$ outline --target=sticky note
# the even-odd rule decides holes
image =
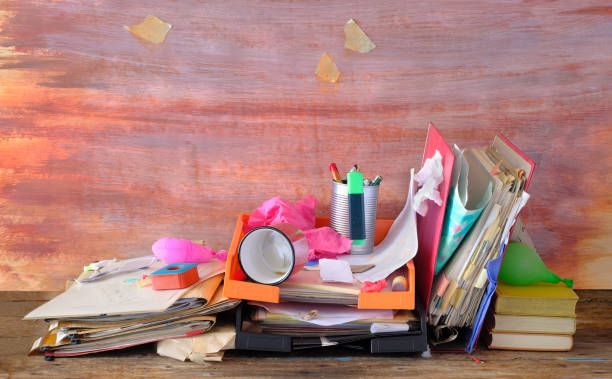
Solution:
[[[333,59],[328,53],[324,53],[321,57],[316,69],[315,74],[318,79],[332,83],[336,83],[338,81],[341,74]]]
[[[154,16],[148,15],[142,23],[130,26],[124,26],[124,28],[131,32],[136,37],[141,38],[153,43],[158,44],[164,42],[166,36],[173,25],[169,24]]]
[[[345,37],[345,48],[356,52],[365,53],[370,51],[376,47],[376,46],[372,41],[365,33],[357,24],[352,18],[345,25],[344,29]]]

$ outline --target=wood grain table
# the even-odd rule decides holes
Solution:
[[[476,362],[468,354],[434,354],[432,359],[425,359],[417,355],[372,355],[345,349],[315,350],[289,354],[279,354],[229,351],[221,362],[199,364],[179,361],[157,355],[150,344],[123,351],[118,351],[83,357],[58,359],[49,362],[40,357],[27,357],[26,353],[34,340],[46,329],[43,322],[22,321],[22,316],[41,303],[55,296],[58,292],[0,292],[0,376],[49,378],[60,377],[188,377],[203,376],[226,377],[291,377],[314,376],[377,377],[440,377],[467,378],[500,376],[522,378],[526,377],[579,378],[587,377],[612,378],[612,291],[590,291],[577,291],[580,297],[577,307],[578,320],[574,348],[569,352],[540,352],[494,351],[481,347],[473,354],[481,363]]]

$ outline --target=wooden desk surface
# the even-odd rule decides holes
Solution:
[[[200,364],[179,361],[157,355],[150,344],[128,350],[70,359],[59,359],[49,362],[40,357],[29,357],[25,355],[32,343],[45,329],[44,322],[21,321],[22,316],[47,299],[55,296],[57,292],[0,292],[0,377],[7,373],[9,377],[85,377],[94,375],[100,377],[128,377],[135,376],[158,377],[212,376],[233,377],[278,376],[282,377],[314,375],[364,377],[419,376],[464,378],[500,376],[505,377],[612,377],[612,291],[578,291],[580,298],[577,308],[578,320],[574,348],[569,352],[540,352],[494,351],[481,348],[473,355],[483,362],[479,364],[466,354],[435,354],[430,360],[413,355],[380,355],[376,356],[344,349],[306,351],[292,354],[253,353],[232,351],[227,353],[223,361]]]

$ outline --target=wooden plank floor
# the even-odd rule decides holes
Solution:
[[[429,360],[416,355],[394,355],[376,356],[344,349],[310,351],[291,354],[282,354],[239,352],[228,352],[223,361],[204,364],[181,362],[154,354],[151,344],[124,351],[112,352],[86,357],[63,359],[47,362],[41,357],[27,357],[26,353],[34,340],[45,330],[46,325],[42,322],[22,321],[22,316],[41,303],[55,296],[57,292],[0,292],[0,377],[92,377],[141,377],[196,376],[249,377],[273,376],[288,377],[313,375],[318,376],[385,377],[402,376],[451,377],[456,378],[473,377],[605,377],[612,378],[612,291],[578,291],[580,298],[577,308],[578,327],[573,350],[566,353],[490,351],[482,347],[473,355],[483,363],[478,363],[466,354],[436,354]]]

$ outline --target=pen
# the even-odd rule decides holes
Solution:
[[[329,170],[331,171],[332,175],[334,181],[338,182],[342,182],[338,169],[335,163],[333,162],[329,164]]]
[[[378,175],[372,180],[371,185],[379,185],[382,180],[382,177],[379,175]]]

